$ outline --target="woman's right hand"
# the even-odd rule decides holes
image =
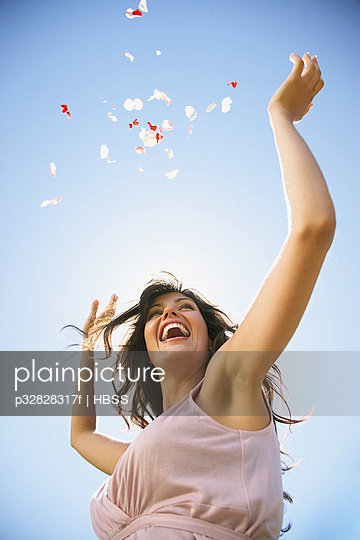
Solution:
[[[118,297],[116,294],[113,294],[110,299],[109,303],[99,316],[97,318],[97,311],[99,306],[99,302],[96,298],[92,303],[90,313],[83,327],[84,336],[83,349],[88,350],[93,350],[94,346],[104,327],[114,316],[116,311],[116,304]]]

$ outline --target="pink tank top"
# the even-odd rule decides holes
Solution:
[[[127,540],[193,540],[278,539],[283,520],[283,503],[280,449],[273,421],[264,429],[257,431],[245,431],[226,427],[204,413],[194,401],[202,385],[203,378],[191,392],[175,405],[159,416],[138,435],[118,461],[113,473],[92,496],[90,508],[92,523],[96,534],[100,539]],[[265,401],[271,417],[271,410],[264,396]]]

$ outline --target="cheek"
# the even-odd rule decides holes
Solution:
[[[152,323],[148,323],[145,327],[144,332],[144,336],[145,342],[148,348],[150,343],[154,340],[155,334],[153,327],[154,326],[150,324]]]

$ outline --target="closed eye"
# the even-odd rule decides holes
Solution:
[[[193,305],[188,303],[187,304],[183,304],[180,308],[181,309],[186,308],[194,310],[195,309]]]
[[[189,303],[184,303],[179,309],[181,310],[185,308],[186,309],[196,310],[195,309],[193,305]],[[148,320],[155,316],[156,315],[161,315],[162,313],[162,311],[160,310],[155,310],[151,312],[148,317]]]
[[[152,318],[155,315],[160,315],[163,313],[159,310],[154,310],[156,311],[151,312],[148,317],[148,319]]]

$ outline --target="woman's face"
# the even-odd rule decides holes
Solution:
[[[198,307],[195,302],[181,293],[168,293],[159,296],[155,299],[150,307],[144,332],[145,341],[148,352],[155,351],[163,351],[168,352],[173,351],[196,352],[209,351],[209,339],[207,326]]]

